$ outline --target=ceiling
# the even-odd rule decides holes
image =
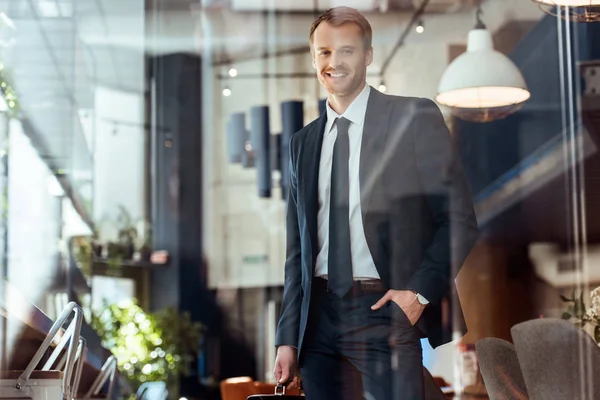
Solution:
[[[285,16],[278,22],[285,32],[277,40],[277,50],[284,50],[306,44],[306,23],[314,17],[313,6],[315,1],[320,10],[337,4],[341,0],[271,0],[137,0],[0,0],[0,9],[13,20],[16,29],[4,26],[0,30],[1,43],[9,44],[0,48],[0,57],[12,74],[12,82],[17,91],[24,116],[29,119],[31,129],[37,131],[42,155],[57,168],[77,175],[82,182],[88,181],[92,173],[92,159],[88,143],[90,134],[79,118],[82,109],[92,109],[94,102],[94,86],[99,85],[142,95],[145,89],[144,75],[146,54],[163,54],[175,52],[197,52],[203,50],[201,13],[206,12],[214,25],[213,49],[215,60],[238,55],[259,54],[264,51],[263,37],[251,33],[263,28],[264,4],[276,5],[274,10]],[[380,29],[381,37],[393,43],[420,0],[345,0],[344,4],[354,5],[366,12],[371,12],[370,17]],[[472,4],[475,0],[430,0],[427,13],[452,13]],[[285,13],[304,14],[286,18]],[[392,12],[381,13],[382,8]],[[206,8],[201,12],[200,3]]]

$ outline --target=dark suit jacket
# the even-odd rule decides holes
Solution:
[[[366,239],[376,267],[383,282],[389,289],[410,289],[422,294],[431,302],[416,325],[434,348],[451,340],[451,330],[445,329],[442,323],[442,301],[450,295],[453,281],[478,236],[478,230],[469,189],[462,171],[453,152],[451,138],[439,109],[431,100],[385,95],[371,88],[364,125],[360,161],[361,208]],[[276,345],[290,345],[298,347],[300,356],[308,318],[312,283],[318,250],[317,225],[318,199],[318,176],[321,148],[326,118],[324,114],[293,135],[290,144],[290,186],[287,209],[287,251],[283,303],[276,336]],[[460,305],[455,301],[453,305],[459,308],[460,321],[464,327]]]

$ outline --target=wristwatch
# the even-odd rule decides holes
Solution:
[[[425,297],[418,293],[413,291],[413,294],[414,292],[416,296],[418,301],[420,304],[425,306],[429,304],[429,302]]]

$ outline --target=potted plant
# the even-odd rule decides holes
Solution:
[[[143,237],[139,246],[139,251],[140,259],[143,261],[149,262],[151,257],[152,251],[152,233],[150,224],[146,221],[143,221],[144,229],[143,227],[144,233]]]
[[[94,257],[99,258],[103,257],[103,246],[100,240],[99,241],[98,229],[94,227],[93,231],[93,235],[91,241],[91,246]]]
[[[134,226],[133,221],[129,213],[125,207],[119,204],[119,213],[116,220],[117,230],[117,241],[109,241],[107,244],[107,254],[109,259],[118,260],[129,260],[133,259],[135,248],[135,242],[138,235],[137,228]]]
[[[128,211],[124,206],[121,205],[119,206],[120,212],[118,220],[120,226],[118,232],[118,239],[120,246],[121,244],[123,258],[126,259],[131,260],[133,257],[135,249],[135,242],[138,236],[138,232]]]
[[[590,295],[591,303],[590,307],[586,308],[582,292],[577,299],[573,290],[570,298],[561,295],[561,300],[569,305],[563,313],[562,317],[563,319],[572,321],[575,325],[583,329],[589,326],[592,330],[591,335],[600,346],[600,286],[591,291]]]
[[[179,376],[189,374],[191,361],[198,352],[204,329],[200,323],[192,321],[188,313],[180,313],[171,307],[155,313],[148,313],[138,306],[136,302],[129,301],[116,304],[107,304],[92,316],[92,326],[102,339],[102,345],[111,350],[117,359],[119,368],[123,377],[127,378],[135,391],[143,382],[160,381],[166,382],[170,393],[174,393]]]
[[[72,237],[72,253],[79,267],[84,275],[89,278],[91,276],[92,268],[92,253],[93,255],[92,243],[89,237],[83,236]]]

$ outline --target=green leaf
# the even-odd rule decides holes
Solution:
[[[596,326],[594,332],[594,338],[596,342],[596,343],[600,344],[600,326]]]
[[[573,301],[573,300],[566,297],[562,295],[560,295],[561,300],[564,302],[569,302]]]
[[[566,312],[565,311],[562,315],[562,319],[568,320],[572,318],[572,315],[570,313]]]

